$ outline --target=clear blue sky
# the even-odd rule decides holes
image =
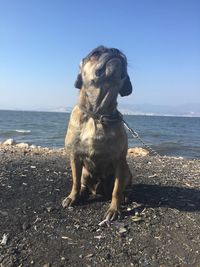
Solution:
[[[0,108],[20,108],[73,106],[76,101],[78,91],[74,87],[74,81],[76,77],[80,60],[92,49],[100,44],[121,49],[127,55],[129,66],[129,72],[134,88],[133,94],[129,97],[119,100],[123,103],[142,103],[178,105],[184,103],[200,103],[200,1],[196,0],[104,0],[99,1],[91,0],[0,0]]]

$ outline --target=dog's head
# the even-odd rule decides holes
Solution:
[[[103,46],[100,46],[90,52],[88,56],[83,59],[80,65],[80,72],[76,80],[75,85],[76,88],[81,89],[82,87],[87,88],[92,86],[97,88],[103,86],[108,90],[111,88],[117,88],[118,92],[121,96],[129,96],[132,92],[132,86],[129,77],[127,73],[127,61],[126,57],[122,52],[117,49],[113,48],[107,48]]]

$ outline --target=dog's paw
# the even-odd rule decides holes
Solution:
[[[77,201],[77,198],[76,198],[69,196],[65,198],[62,202],[62,207],[65,208],[73,206]]]
[[[83,202],[86,201],[89,197],[89,192],[87,188],[83,187],[84,188],[81,188],[79,199],[79,202]]]
[[[105,220],[109,222],[110,221],[112,221],[120,218],[121,217],[121,213],[120,210],[115,209],[111,208],[109,208],[105,215]]]

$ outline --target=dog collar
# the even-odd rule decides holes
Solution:
[[[86,110],[84,107],[79,106],[79,107],[81,110],[82,111],[87,115],[95,120],[100,122],[102,125],[106,125],[115,123],[119,122],[123,120],[123,116],[122,115],[117,109],[116,112],[112,114],[100,114],[96,112]]]

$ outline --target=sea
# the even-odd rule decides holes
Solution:
[[[143,140],[147,144],[155,150],[161,155],[180,157],[191,159],[200,159],[200,118],[198,117],[149,116],[135,115],[124,115],[124,119],[129,125]],[[64,140],[68,124],[70,113],[47,112],[15,111],[0,110],[0,142],[10,138],[12,138],[17,142],[23,142],[39,146],[53,148],[60,148],[64,147]],[[128,132],[128,137],[129,147],[144,147],[138,140],[134,138]]]

